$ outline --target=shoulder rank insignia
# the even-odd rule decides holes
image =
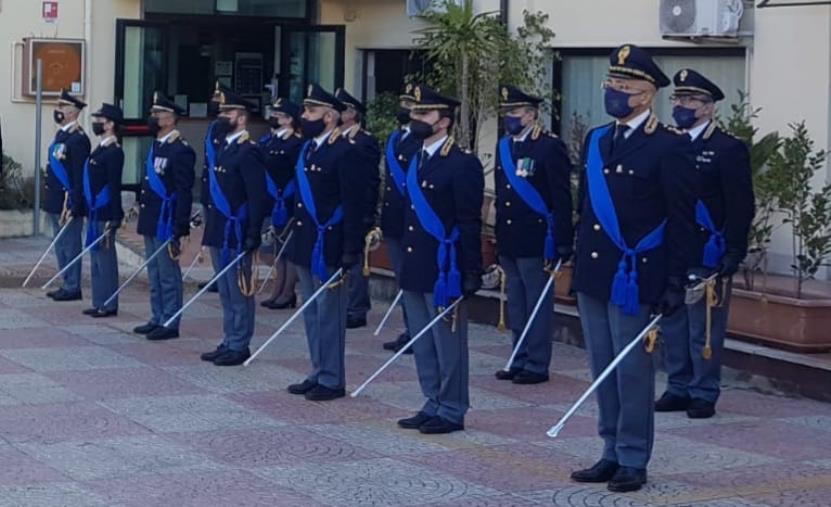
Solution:
[[[541,125],[537,124],[538,125],[535,125],[531,133],[531,139],[534,140],[538,140],[542,133],[543,133],[543,129]]]
[[[455,139],[453,137],[449,137],[442,148],[440,153],[442,157],[447,157],[455,143]]]
[[[332,145],[336,142],[341,135],[341,131],[339,127],[338,127],[333,130],[328,140],[328,144]]]
[[[644,132],[648,135],[653,134],[656,130],[659,124],[659,121],[656,115],[653,112],[648,119],[644,128]]]
[[[243,132],[237,140],[238,145],[239,144],[243,144],[248,141],[249,141],[250,137],[250,136],[247,130],[245,131],[243,131]]]
[[[173,130],[167,140],[166,143],[171,144],[175,142],[180,139],[181,135],[179,131],[177,130]]]
[[[707,128],[703,134],[703,139],[706,140],[710,139],[716,130],[717,129],[717,125],[715,121],[711,121]]]

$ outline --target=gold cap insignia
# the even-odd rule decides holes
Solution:
[[[631,52],[630,46],[624,45],[618,52],[617,59],[618,57],[618,65],[624,65]]]
[[[689,70],[685,69],[683,70],[682,70],[679,77],[681,82],[684,82],[686,79],[688,75],[688,71]]]
[[[153,103],[155,104],[159,103],[158,102],[159,93],[156,91],[153,96]]]
[[[421,100],[422,95],[421,94],[421,90],[419,86],[416,86],[414,89],[414,96],[417,102],[420,102]]]
[[[226,102],[226,97],[224,92],[220,92],[218,96],[218,101],[219,103],[224,105]]]
[[[311,96],[313,92],[314,86],[310,84],[307,89],[307,96]]]
[[[274,106],[275,107],[281,107],[282,103],[282,98],[279,98],[275,101]]]
[[[504,100],[508,100],[509,94],[507,87],[502,87],[501,91],[501,95],[503,99]]]
[[[405,91],[407,94],[411,94],[413,89],[413,85],[410,83],[408,83],[405,88]]]

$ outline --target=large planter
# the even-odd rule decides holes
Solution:
[[[561,267],[561,270],[555,284],[555,299],[556,303],[567,305],[576,306],[576,298],[570,294],[573,276],[573,266],[569,264]]]
[[[831,298],[818,298],[802,299],[780,294],[770,294],[736,288],[732,292],[728,325],[728,333],[740,339],[803,353],[818,353],[831,351]]]
[[[31,236],[33,232],[33,212],[30,210],[25,211],[15,210],[0,210],[0,238],[9,238],[16,237]],[[42,211],[41,216],[41,221],[40,232],[47,232],[47,216]]]

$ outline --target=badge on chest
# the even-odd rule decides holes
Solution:
[[[527,158],[521,158],[517,161],[516,166],[516,175],[525,178],[530,177],[534,175],[536,169],[534,160],[526,157]]]
[[[62,143],[57,143],[54,148],[53,154],[56,159],[61,160],[65,159],[67,150],[66,144]]]
[[[154,157],[154,169],[156,173],[160,175],[164,175],[168,166],[168,159],[164,157]]]

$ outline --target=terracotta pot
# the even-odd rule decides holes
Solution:
[[[373,267],[386,269],[392,271],[393,269],[392,262],[389,256],[386,242],[383,242],[378,249],[370,253],[370,265]]]
[[[483,233],[481,239],[482,257],[483,267],[486,268],[494,264],[498,263],[496,241],[495,237],[487,233]]]
[[[831,299],[799,299],[783,295],[764,293],[734,288],[732,292],[731,305],[727,331],[737,338],[803,353],[819,353],[831,350]]]
[[[561,267],[561,272],[555,284],[555,299],[556,303],[565,305],[576,306],[576,298],[570,294],[573,275],[573,266],[569,264]]]

